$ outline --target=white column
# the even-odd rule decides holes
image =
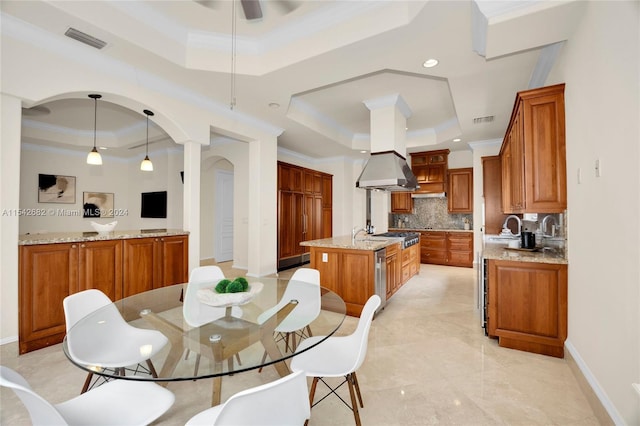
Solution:
[[[183,204],[183,226],[184,230],[189,231],[189,271],[200,265],[200,192],[201,160],[201,144],[193,141],[189,141],[184,144],[184,181]]]
[[[0,253],[0,293],[2,294],[0,312],[0,343],[5,343],[17,340],[18,332],[18,248],[19,218],[17,213],[20,197],[20,152],[21,130],[21,100],[5,94],[1,95],[0,128]]]
[[[277,141],[276,136],[266,140],[258,140],[250,142],[249,151],[249,168],[247,172],[249,176],[248,247],[248,276],[263,276],[275,273],[277,269]],[[236,174],[242,171],[236,170]]]

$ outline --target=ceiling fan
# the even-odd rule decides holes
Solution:
[[[263,14],[261,2],[260,0],[239,0],[243,10],[246,19],[250,21],[253,20],[259,20],[263,18]],[[284,15],[294,10],[299,6],[300,0],[269,0],[269,3],[279,8]],[[216,8],[217,4],[220,0],[193,0],[197,3],[209,8]]]

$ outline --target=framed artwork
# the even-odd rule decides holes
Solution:
[[[76,192],[76,176],[69,176],[46,174],[38,174],[38,203],[52,203],[75,204],[76,200],[75,194]]]
[[[114,193],[94,192],[83,192],[83,218],[110,218],[114,217]]]

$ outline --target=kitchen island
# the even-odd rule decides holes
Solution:
[[[71,294],[88,289],[99,289],[114,301],[145,291],[168,285],[186,282],[188,278],[188,231],[165,229],[145,230],[117,231],[102,235],[95,232],[81,232],[26,234],[19,236],[19,350],[21,354],[61,342],[65,334],[65,322],[62,304],[64,298]]]
[[[345,302],[347,309],[347,314],[351,316],[359,316],[365,303],[371,295],[378,294],[385,301],[405,282],[404,275],[408,276],[413,271],[412,275],[418,272],[419,256],[417,255],[419,244],[402,250],[402,238],[366,236],[355,239],[349,236],[343,236],[302,242],[301,245],[310,247],[310,267],[320,271],[321,285],[340,295]],[[406,262],[407,274],[403,274],[403,258],[405,253],[410,261]]]
[[[485,244],[483,253],[485,273],[486,310],[487,316],[486,330],[489,337],[497,338],[500,346],[558,357],[564,357],[564,342],[567,336],[567,260],[563,249],[547,249],[539,251],[528,251],[513,249],[497,244]]]

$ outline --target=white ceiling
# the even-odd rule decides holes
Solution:
[[[399,94],[412,112],[407,121],[407,148],[409,152],[444,148],[466,150],[469,142],[503,138],[517,91],[546,84],[544,80],[563,41],[568,40],[581,13],[581,1],[344,1],[262,0],[264,19],[257,21],[245,21],[240,5],[236,4],[236,112],[283,129],[278,146],[316,159],[342,155],[360,157],[359,149],[369,149],[369,112],[364,101]],[[2,16],[9,15],[48,31],[51,36],[72,44],[80,43],[63,35],[70,26],[108,42],[101,54],[116,61],[122,61],[172,82],[185,91],[196,92],[222,105],[230,105],[231,33],[234,2],[226,0],[126,1],[1,1]],[[48,114],[24,114],[23,141],[84,150],[93,142],[93,100],[84,97],[47,102]],[[114,155],[140,155],[145,138],[145,117],[141,110],[135,112],[101,99],[98,104],[98,145],[109,147]],[[150,151],[170,144],[163,132],[152,123]],[[422,68],[423,61],[433,57],[441,61],[435,68]],[[491,123],[473,124],[474,117],[495,116]],[[277,102],[279,109],[268,106]]]

